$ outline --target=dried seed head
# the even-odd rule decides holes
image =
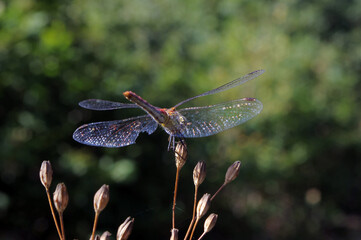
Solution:
[[[100,213],[106,206],[109,200],[109,186],[104,184],[95,194],[94,197],[94,209],[96,213]]]
[[[175,151],[175,157],[176,167],[181,169],[186,162],[187,158],[187,146],[185,142],[183,141],[181,141],[177,143]]]
[[[174,228],[171,230],[171,236],[170,240],[178,240],[178,234],[179,230]]]
[[[237,161],[233,163],[228,169],[225,176],[225,184],[227,184],[234,180],[235,180],[235,179],[238,175],[240,170],[241,162],[239,161]]]
[[[202,196],[202,197],[199,201],[197,205],[196,214],[197,212],[197,219],[199,219],[204,216],[204,215],[207,211],[209,209],[211,201],[211,195],[207,193]]]
[[[193,174],[193,179],[194,185],[198,187],[204,180],[206,176],[206,163],[203,161],[199,162],[198,162],[194,169]]]
[[[68,194],[66,187],[64,183],[59,183],[56,188],[55,193],[54,191],[53,198],[54,204],[59,214],[63,213],[66,208],[68,204],[69,197]]]
[[[134,218],[128,217],[119,227],[117,233],[117,240],[127,240],[131,233],[133,226],[134,222]]]
[[[43,161],[41,165],[40,171],[39,173],[41,182],[47,190],[48,190],[51,184],[52,180],[52,175],[53,173],[52,168],[50,162],[51,161]]]
[[[106,231],[100,236],[100,240],[110,240],[111,233],[107,231]]]
[[[213,213],[211,214],[210,214],[207,218],[204,223],[204,232],[207,233],[215,226],[218,216],[218,215]]]

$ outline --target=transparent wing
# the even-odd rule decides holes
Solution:
[[[177,111],[185,118],[185,123],[180,129],[180,133],[175,135],[178,137],[192,138],[197,137],[203,137],[212,135],[246,122],[260,113],[263,107],[262,103],[258,100],[254,98],[245,98],[211,106],[187,108]]]
[[[151,135],[156,129],[158,124],[150,116],[144,115],[142,116],[136,117],[123,120],[112,121],[98,122],[83,125],[74,131],[73,135],[73,139],[80,143],[94,146],[109,147],[121,147],[129,145],[134,144],[140,132],[146,132]]]
[[[90,99],[79,102],[79,104],[80,106],[87,109],[100,111],[105,110],[110,110],[126,108],[139,108],[137,105],[110,101],[97,99]]]
[[[265,70],[257,70],[239,78],[234,80],[215,89],[208,91],[204,93],[185,100],[181,102],[174,106],[175,108],[189,101],[203,96],[210,95],[217,93],[233,88],[242,84],[257,77],[265,72]]]

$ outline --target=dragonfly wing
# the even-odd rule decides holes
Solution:
[[[98,122],[83,125],[74,131],[73,135],[73,139],[81,143],[94,146],[109,147],[121,147],[129,145],[134,144],[140,132],[148,132],[146,133],[151,134],[156,130],[158,123],[153,120],[149,115],[143,115],[145,116],[136,117],[123,120],[112,121]]]
[[[254,117],[261,112],[263,106],[261,102],[254,98],[245,98],[211,106],[201,107],[186,108],[178,111],[185,119],[185,122],[179,133],[175,136],[189,138],[210,136],[243,123]]]
[[[135,104],[131,104],[116,102],[104,100],[96,99],[89,99],[87,100],[86,100],[79,102],[79,105],[84,108],[92,110],[96,110],[100,111],[105,110],[110,110],[126,108],[140,108]]]
[[[214,94],[233,88],[242,84],[259,76],[265,72],[265,70],[257,70],[255,71],[250,73],[232,81],[221,86],[215,89],[211,90],[199,95],[192,97],[181,102],[174,106],[175,108],[189,101],[200,97]]]

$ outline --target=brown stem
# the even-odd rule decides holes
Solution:
[[[56,218],[56,217],[52,203],[50,195],[49,190],[50,189],[46,188],[46,192],[47,196],[51,211],[54,221],[56,227],[60,240],[62,240],[63,239],[60,230],[57,219]]]
[[[93,227],[91,238],[91,240],[94,240],[95,233],[97,225],[99,214],[100,213],[96,212],[95,215]]]
[[[176,201],[178,186],[179,177],[179,173],[181,168],[179,167],[177,167],[175,183],[174,190],[173,204],[172,209],[172,229],[176,228],[175,227],[175,211]]]
[[[226,185],[224,182],[218,190],[217,190],[215,194],[214,193],[212,197],[211,198],[211,202],[215,197]]]
[[[199,221],[199,218],[197,218],[193,227],[192,232],[189,239],[192,239],[193,237],[194,232],[197,225]]]
[[[206,232],[201,233],[203,234],[197,239],[200,240],[205,236]]]
[[[195,189],[194,198],[193,211],[192,218],[191,222],[189,226],[186,234],[184,240],[186,240],[194,223],[195,219],[196,207],[197,199],[198,187],[196,184]]]
[[[195,186],[194,202],[193,207],[193,213],[192,218],[195,219],[196,210],[197,202],[198,187],[199,186]]]
[[[65,235],[64,226],[63,217],[63,213],[59,213],[60,222],[62,234],[62,239],[65,240]]]
[[[191,230],[195,220],[195,218],[192,218],[191,222],[189,226],[186,234],[184,238],[184,240],[186,240]]]

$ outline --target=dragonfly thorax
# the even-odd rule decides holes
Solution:
[[[181,137],[180,134],[181,130],[185,127],[187,123],[187,119],[181,114],[173,108],[169,108],[171,109],[166,109],[165,112],[167,115],[166,121],[160,124],[163,128],[169,135],[174,136]]]

